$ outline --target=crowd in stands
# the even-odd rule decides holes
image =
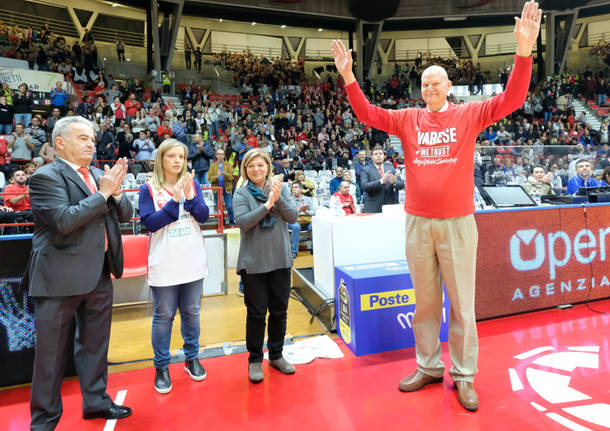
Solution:
[[[81,41],[76,40],[72,45],[68,45],[64,36],[55,34],[46,23],[42,28],[35,29],[31,27],[20,27],[16,25],[10,27],[0,20],[0,57],[14,58],[27,61],[30,69],[35,70],[48,71],[76,76],[86,76],[87,81],[95,81],[98,68],[98,54],[93,35],[86,28]]]
[[[235,84],[241,91],[240,96],[216,95],[208,89],[189,84],[179,85],[181,107],[161,93],[145,89],[141,80],[117,81],[101,71],[93,83],[83,84],[84,95],[79,104],[72,104],[63,97],[54,98],[51,114],[46,118],[27,109],[27,85],[16,92],[4,87],[0,95],[0,127],[8,136],[4,151],[22,164],[32,160],[38,165],[54,160],[53,147],[47,143],[55,121],[64,115],[81,115],[97,123],[97,153],[94,158],[100,166],[113,163],[118,157],[129,157],[131,173],[151,172],[157,148],[164,139],[173,137],[188,145],[191,166],[201,184],[210,184],[209,172],[214,162],[219,169],[217,150],[222,150],[221,166],[229,166],[232,171],[230,191],[239,178],[239,164],[250,148],[262,147],[269,152],[277,172],[283,173],[286,180],[293,181],[298,177],[304,196],[316,196],[315,185],[302,174],[307,171],[336,171],[339,179],[329,195],[349,190],[356,210],[361,203],[360,174],[362,167],[371,164],[371,150],[377,145],[383,148],[386,160],[396,168],[404,163],[402,155],[393,148],[387,133],[365,126],[356,119],[346,97],[341,80],[309,78],[305,76],[303,60],[293,62],[255,56],[247,51],[241,54],[218,53],[212,61],[233,71]],[[592,100],[601,107],[605,106],[608,84],[605,74],[586,71],[582,74],[568,73],[533,86],[522,108],[480,134],[474,167],[476,183],[533,183],[533,167],[543,167],[542,178],[550,183],[555,193],[566,192],[568,179],[576,174],[576,162],[581,159],[590,159],[594,173],[610,165],[608,145],[608,119],[603,120],[600,129],[593,129],[584,114],[576,118],[572,102],[577,96]],[[381,87],[365,82],[364,88],[369,98],[380,107],[391,108],[422,107],[422,101],[410,98],[407,83],[419,79],[420,72],[432,62],[444,64],[453,80],[471,81],[480,71],[472,62],[431,58],[424,55],[404,70],[398,66],[395,75]],[[2,168],[7,182],[14,181],[13,172],[21,165],[4,161]],[[47,31],[46,43],[56,45],[59,40]],[[337,195],[330,202],[349,204],[350,200]],[[61,82],[55,92],[61,96]],[[344,178],[343,169],[348,174],[354,178]],[[43,33],[32,38],[43,40]],[[461,103],[452,96],[452,102]]]

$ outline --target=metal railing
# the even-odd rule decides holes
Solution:
[[[604,32],[602,33],[588,34],[588,46],[592,46],[596,45],[599,41],[610,41],[610,32]]]
[[[121,39],[125,45],[128,45],[140,47],[144,47],[146,35],[142,32],[135,32],[119,29],[113,29],[96,26],[94,22],[91,32],[96,42],[99,41],[112,43],[116,44],[117,40]]]
[[[212,52],[220,52],[225,51],[229,53],[236,53],[241,54],[248,49],[253,55],[260,57],[262,55],[268,58],[277,58],[281,57],[282,53],[282,48],[263,47],[244,45],[239,45],[216,43],[212,43],[211,48]]]
[[[224,205],[222,188],[218,187],[207,187],[201,186],[202,191],[211,190],[217,194],[217,212],[208,214],[210,218],[214,217],[217,218],[217,225],[216,229],[217,233],[222,234],[224,231]],[[24,223],[20,222],[21,223],[6,223],[0,224],[0,229],[6,227],[31,227],[35,225],[33,222],[28,222]],[[126,194],[129,193],[139,193],[139,189],[123,189],[122,192]],[[129,220],[133,223],[140,221],[140,217],[133,217]],[[4,198],[5,193],[0,191],[0,197]]]

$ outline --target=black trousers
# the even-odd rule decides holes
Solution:
[[[107,382],[107,358],[111,321],[113,291],[109,273],[105,266],[96,287],[88,294],[63,297],[34,297],[35,305],[36,345],[30,404],[31,416],[31,430],[53,430],[59,421],[63,411],[60,391],[67,359],[67,344],[72,321],[76,317],[76,328],[74,356],[83,398],[83,413],[90,413],[107,409],[113,402],[106,392]]]
[[[267,310],[269,311],[268,328],[268,340],[269,358],[273,360],[281,358],[286,330],[287,308],[290,295],[291,275],[291,268],[286,268],[258,274],[246,274],[242,276],[244,288],[244,301],[247,308],[246,331],[246,346],[250,354],[249,363],[263,362],[263,349]]]

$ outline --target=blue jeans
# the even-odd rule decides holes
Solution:
[[[545,123],[551,121],[552,119],[553,113],[549,111],[546,111],[543,113],[544,117],[544,121]]]
[[[195,178],[200,184],[201,185],[209,186],[210,184],[208,180],[208,170],[204,171],[196,171],[195,174]]]
[[[186,360],[197,359],[199,351],[200,319],[199,320],[203,279],[179,285],[158,287],[150,286],[153,294],[154,302],[154,307],[152,331],[152,343],[154,354],[154,366],[159,369],[166,368],[169,364],[171,357],[169,351],[173,320],[177,309],[180,308],[181,326],[181,331],[184,342],[183,349]]]
[[[234,225],[234,218],[232,202],[232,195],[231,193],[227,193],[225,189],[223,187],[223,204],[227,211],[230,225]],[[217,207],[218,207],[218,194],[214,193],[215,202]],[[223,217],[224,219],[224,214]]]
[[[13,130],[13,124],[11,123],[7,124],[0,124],[0,135],[6,134],[7,135],[11,134]]]
[[[15,112],[14,117],[15,124],[23,123],[25,128],[29,125],[31,121],[32,115],[31,113],[16,113]]]
[[[598,94],[598,104],[600,107],[605,104],[607,99],[607,95],[605,94]]]
[[[288,227],[291,231],[291,246],[293,257],[298,253],[299,245],[300,234],[302,230],[308,231],[311,230],[311,223],[302,228],[298,222],[293,224],[288,224]]]

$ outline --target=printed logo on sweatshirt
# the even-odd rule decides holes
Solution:
[[[454,164],[458,162],[456,157],[450,157],[450,144],[458,142],[457,135],[457,128],[447,128],[441,131],[428,131],[424,132],[420,131],[418,126],[417,130],[418,144],[419,148],[416,152],[417,157],[414,159],[413,163],[420,166],[431,165]]]

